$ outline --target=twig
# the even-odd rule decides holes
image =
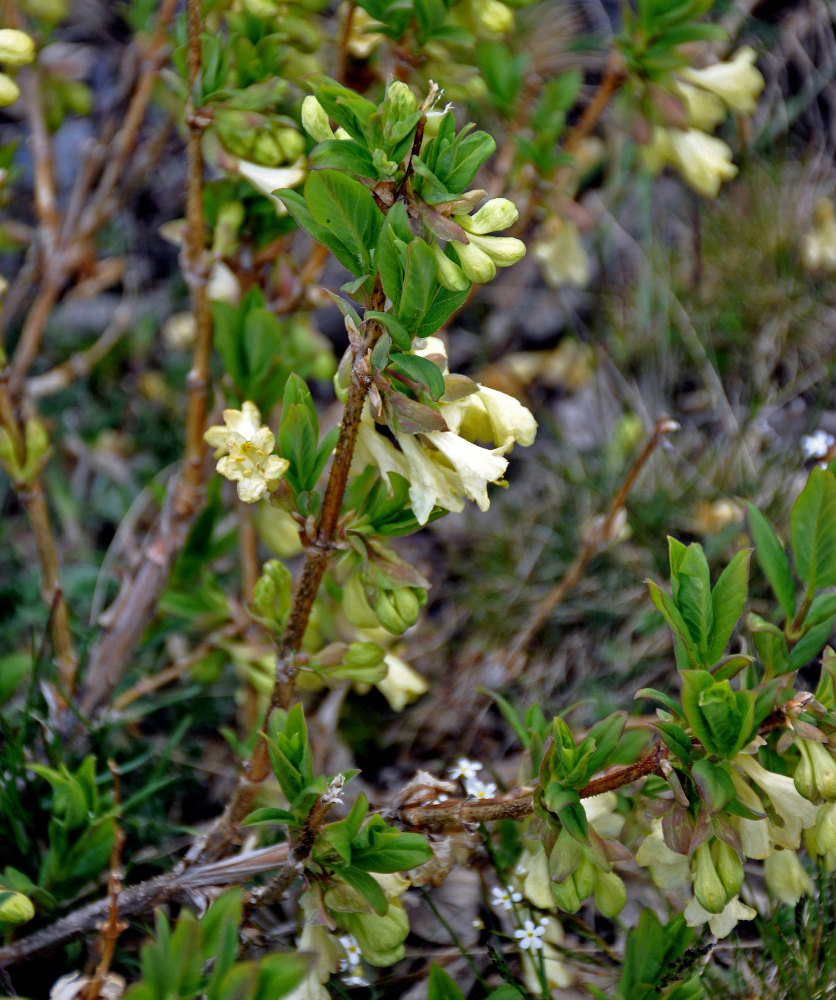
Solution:
[[[101,986],[108,974],[113,957],[117,939],[130,923],[119,918],[119,898],[122,888],[121,855],[125,840],[125,836],[120,824],[116,821],[110,860],[110,872],[108,882],[109,908],[106,922],[99,926],[99,936],[101,955],[94,973],[81,994],[81,1000],[98,1000]],[[118,770],[114,761],[109,760],[108,765],[113,781],[113,795],[114,805],[118,812],[121,807],[121,789]]]
[[[361,342],[356,348],[340,431],[323,500],[319,524],[315,537],[307,549],[305,562],[295,590],[286,628],[277,655],[275,685],[261,731],[266,732],[274,709],[289,707],[294,694],[297,672],[296,655],[300,650],[312,608],[331,555],[364,404],[371,380],[367,357],[383,331],[378,322],[368,322]],[[239,778],[233,794],[220,818],[206,836],[195,843],[187,856],[187,863],[214,859],[222,855],[237,834],[238,825],[249,810],[259,786],[271,771],[266,741],[259,739]],[[369,310],[382,311],[385,306],[385,297],[379,275],[369,303]]]
[[[662,418],[657,423],[651,436],[640,454],[635,461],[610,505],[602,523],[587,534],[575,559],[568,571],[540,603],[509,649],[506,658],[506,670],[509,677],[517,676],[525,666],[528,648],[553,611],[565,598],[567,594],[582,576],[590,560],[611,541],[616,520],[630,493],[638,476],[653,452],[667,434],[678,429],[679,425],[674,421]]]
[[[249,852],[215,863],[195,866],[181,871],[165,874],[122,890],[119,896],[119,913],[123,917],[146,913],[154,906],[178,897],[187,898],[189,893],[218,885],[242,883],[256,875],[270,871],[286,863],[289,849],[287,844],[280,844]],[[95,930],[100,922],[108,917],[112,903],[110,897],[89,904],[62,918],[52,925],[0,948],[0,968],[26,959]]]

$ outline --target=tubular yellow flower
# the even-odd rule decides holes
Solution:
[[[743,114],[750,114],[755,110],[757,98],[763,89],[765,82],[763,77],[754,65],[757,55],[751,47],[746,46],[736,51],[731,60],[717,63],[702,69],[687,67],[679,71],[679,75],[688,82],[717,96],[731,109]]]
[[[271,453],[276,441],[268,427],[262,425],[258,408],[247,400],[240,411],[230,409],[223,412],[225,427],[215,426],[205,432],[204,439],[216,449],[216,457],[224,452],[215,469],[228,480],[236,482],[238,495],[243,502],[252,503],[261,498],[265,493],[274,489],[289,467],[289,461]]]
[[[781,823],[769,822],[769,834],[775,844],[791,850],[796,850],[800,847],[801,829],[815,825],[818,808],[801,796],[796,789],[792,778],[766,770],[754,757],[741,753],[734,758],[734,762],[740,770],[764,792],[768,795],[772,810]]]
[[[534,244],[533,253],[541,268],[546,284],[553,288],[569,285],[581,288],[588,284],[590,273],[590,261],[582,242],[577,225],[573,222],[557,217],[548,223],[543,237]]]
[[[750,920],[757,916],[757,911],[739,901],[739,897],[735,896],[726,905],[721,912],[716,914],[706,911],[700,904],[697,899],[692,899],[688,904],[684,912],[687,925],[693,927],[699,926],[707,921],[712,934],[719,938],[726,937],[734,928],[739,920]]]
[[[328,116],[315,96],[309,95],[303,99],[301,110],[301,119],[304,130],[317,142],[332,140],[334,135],[331,129]]]
[[[669,134],[671,145],[671,163],[677,170],[688,185],[698,193],[708,197],[716,197],[723,181],[732,179],[737,173],[737,168],[731,161],[731,150],[723,141],[707,134],[698,129],[670,129]]]
[[[772,895],[787,905],[794,906],[800,899],[802,895],[812,894],[815,890],[812,880],[802,865],[795,851],[787,850],[780,850],[773,853],[764,863],[764,874],[767,887]]]
[[[402,711],[406,704],[423,695],[428,689],[428,685],[424,678],[403,660],[391,653],[387,653],[384,658],[388,671],[386,677],[374,684],[386,698],[393,710],[397,712]]]

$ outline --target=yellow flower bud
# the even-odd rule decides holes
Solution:
[[[600,874],[588,858],[584,856],[579,863],[573,874],[574,884],[579,900],[584,900],[595,891],[596,881],[597,875]]]
[[[472,8],[474,17],[478,24],[484,31],[494,34],[504,34],[512,30],[514,26],[514,19],[513,12],[503,3],[498,0],[472,0]]]
[[[815,827],[815,836],[820,853],[836,853],[836,802],[826,802],[818,810]]]
[[[30,899],[24,894],[0,888],[0,924],[11,925],[16,925],[24,923],[32,919],[35,914],[35,909]]]
[[[366,596],[364,587],[360,576],[356,574],[347,581],[343,589],[342,598],[343,610],[350,623],[359,628],[375,628],[379,627],[379,621]]]
[[[573,913],[577,912],[580,908],[582,901],[576,889],[573,876],[568,876],[564,881],[552,883],[552,892],[555,902],[560,909],[566,912]]]
[[[446,256],[437,243],[433,243],[431,247],[436,267],[436,277],[441,285],[451,291],[463,291],[469,288],[471,283],[462,270],[453,260]]]
[[[729,845],[723,841],[717,840],[714,847],[716,870],[725,889],[729,899],[739,894],[744,878],[744,870],[740,859],[736,851]]]
[[[512,201],[504,198],[497,198],[488,200],[473,216],[456,215],[453,220],[469,233],[483,235],[508,228],[516,222],[519,216],[518,209]]]
[[[471,241],[467,246],[457,241],[451,241],[459,257],[462,270],[468,279],[475,283],[487,283],[495,277],[496,271],[496,265],[491,257]]]
[[[711,913],[720,913],[724,908],[728,900],[727,892],[717,872],[711,855],[709,843],[703,843],[696,850],[695,855],[694,894],[700,905],[707,911]]]
[[[594,893],[595,905],[601,915],[610,919],[616,916],[623,908],[626,903],[626,889],[622,880],[615,872],[605,872],[597,871]]]
[[[301,116],[303,128],[317,142],[332,140],[334,136],[330,126],[328,116],[315,96],[309,95],[302,101]]]
[[[5,107],[15,103],[20,96],[20,90],[16,83],[6,73],[0,73],[0,107]]]
[[[35,48],[33,39],[22,30],[8,29],[0,29],[0,62],[10,67],[18,67],[32,62],[35,57]]]
[[[523,258],[526,252],[525,244],[519,239],[512,237],[481,236],[474,234],[469,234],[470,243],[475,245],[489,255],[498,267],[505,267],[513,265]]]

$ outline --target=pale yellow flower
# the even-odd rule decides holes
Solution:
[[[736,51],[731,60],[721,62],[699,69],[687,67],[680,70],[679,75],[689,83],[720,98],[731,110],[744,114],[750,114],[755,110],[757,98],[763,89],[765,82],[760,72],[755,68],[756,52],[750,47],[746,46]]]
[[[786,905],[794,906],[803,895],[814,893],[815,889],[812,879],[803,866],[795,851],[789,850],[777,850],[764,861],[764,875],[767,887],[772,895]]]
[[[807,268],[814,270],[836,270],[836,217],[833,202],[826,198],[820,198],[815,207],[812,228],[805,234],[802,243],[802,261]]]
[[[236,482],[238,495],[243,502],[252,503],[261,498],[265,493],[274,489],[289,467],[288,461],[272,453],[275,443],[274,435],[267,426],[262,426],[258,407],[246,400],[241,411],[230,409],[223,411],[225,426],[214,426],[205,431],[204,438],[216,451],[216,456],[221,455],[216,467],[217,471],[227,479]]]
[[[388,669],[386,677],[374,684],[386,698],[390,706],[394,711],[399,712],[410,702],[424,694],[428,689],[428,685],[425,679],[403,660],[391,653],[386,653],[384,659]]]
[[[690,881],[690,865],[687,857],[671,850],[667,845],[664,839],[661,820],[655,820],[649,833],[637,850],[635,860],[640,866],[648,868],[653,882],[662,890],[675,890],[683,888]]]
[[[680,174],[685,182],[698,193],[708,197],[716,197],[723,182],[736,176],[737,168],[731,161],[731,150],[725,142],[698,129],[669,129],[671,145],[671,163]]]
[[[583,245],[577,225],[573,222],[556,217],[549,222],[543,236],[533,245],[533,255],[540,265],[546,284],[553,289],[567,285],[583,288],[588,284],[590,275],[590,259]]]
[[[705,910],[696,899],[692,899],[688,904],[684,912],[687,926],[696,927],[708,922],[711,933],[718,938],[726,937],[734,928],[740,920],[753,920],[757,915],[757,911],[741,902],[738,896],[734,896],[720,913],[711,913]]]
[[[734,757],[734,764],[768,796],[773,811],[782,823],[769,822],[769,835],[774,843],[789,850],[796,850],[800,847],[802,829],[813,826],[816,822],[817,806],[802,797],[796,789],[792,778],[769,771],[762,766],[753,756],[742,753]]]
[[[296,187],[303,182],[307,174],[304,157],[290,165],[279,167],[269,167],[243,160],[238,160],[238,173],[260,192],[269,197],[274,204],[279,215],[287,214],[286,206],[273,192],[279,189]]]

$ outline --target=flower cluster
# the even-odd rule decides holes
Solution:
[[[756,55],[753,49],[745,47],[737,51],[731,59],[700,69],[686,68],[679,70],[671,85],[675,97],[681,101],[687,121],[686,127],[655,126],[650,142],[644,149],[645,163],[654,174],[668,164],[676,169],[685,182],[698,193],[708,197],[716,197],[722,183],[736,176],[737,168],[732,162],[732,153],[725,142],[709,134],[723,119],[729,110],[748,115],[754,111],[756,99],[765,84],[763,78],[754,65]]]
[[[275,488],[289,467],[288,461],[272,453],[275,443],[275,437],[268,427],[262,425],[260,412],[252,402],[245,401],[241,410],[228,409],[223,412],[224,426],[217,425],[210,428],[204,433],[204,438],[216,451],[218,473],[237,484],[238,497],[244,502],[253,503]]]
[[[495,277],[497,267],[508,267],[518,262],[526,254],[525,244],[517,238],[492,236],[488,234],[510,228],[518,219],[518,210],[512,201],[502,198],[488,200],[474,215],[453,215],[453,221],[466,233],[467,243],[452,238],[450,242],[459,260],[458,265],[435,244],[432,248],[436,263],[436,271],[439,281],[450,290],[459,291],[467,289],[471,283],[487,283]]]
[[[393,472],[410,482],[409,495],[412,508],[419,525],[427,522],[435,506],[454,512],[462,511],[466,499],[473,500],[482,512],[489,508],[488,484],[501,482],[508,464],[504,455],[517,443],[526,447],[533,443],[537,426],[532,414],[512,396],[480,385],[477,391],[460,400],[440,404],[439,411],[449,430],[418,433],[394,433],[399,449],[376,431],[368,405],[360,426],[355,454],[355,466],[361,469],[368,465],[378,466],[384,480]],[[427,346],[413,354],[444,353],[442,341],[427,337]],[[493,443],[493,449],[476,445],[475,440],[487,440]]]

